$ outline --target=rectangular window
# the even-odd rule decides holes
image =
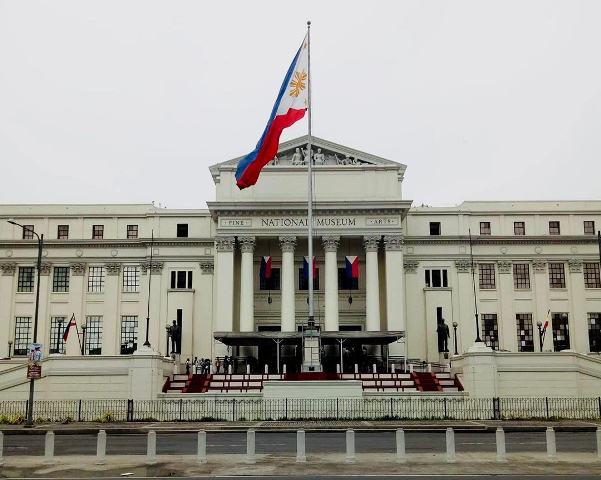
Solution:
[[[69,292],[69,267],[54,267],[53,284],[53,292]]]
[[[518,342],[518,352],[534,352],[534,341],[533,330],[532,313],[522,313],[520,314],[516,314],[517,338]]]
[[[481,325],[483,337],[485,344],[494,350],[499,350],[499,340],[498,331],[497,314],[481,314]]]
[[[138,238],[138,225],[127,225],[127,238],[130,239],[134,239]]]
[[[171,289],[192,289],[192,271],[171,271]]]
[[[514,222],[514,235],[519,236],[521,236],[525,235],[525,222],[521,221],[516,221],[518,222]]]
[[[138,316],[122,316],[121,321],[121,343],[120,354],[132,354],[137,348],[138,322]]]
[[[177,224],[177,237],[185,238],[188,237],[188,224]]]
[[[298,273],[298,278],[299,290],[308,290],[308,280],[309,279],[304,276],[304,270],[303,268],[299,268]],[[316,268],[316,276],[314,279],[314,290],[319,290],[319,268]]]
[[[531,289],[530,281],[529,268],[529,264],[513,264],[514,288],[517,289]]]
[[[33,292],[34,288],[35,276],[35,267],[19,267],[18,274],[18,279],[17,292]]]
[[[23,225],[22,232],[22,239],[24,239],[29,240],[34,239],[34,226],[32,225]]]
[[[65,354],[65,345],[63,339],[64,331],[67,325],[67,321],[65,316],[56,316],[51,318],[51,325],[50,332],[49,353],[55,353]],[[75,334],[72,331],[71,334]]]
[[[550,288],[566,288],[565,277],[565,271],[563,263],[549,263],[549,282]]]
[[[88,282],[88,293],[101,293],[104,291],[105,275],[105,268],[101,266],[89,267]]]
[[[104,225],[93,225],[92,234],[92,239],[103,239],[104,229]]]
[[[276,290],[274,291],[280,290],[280,268],[276,268],[272,267],[271,271],[271,275],[269,279],[260,278],[259,287],[260,290],[268,290],[266,291]]]
[[[139,292],[140,282],[140,266],[123,266],[123,292]]]
[[[495,270],[495,263],[482,263],[478,265],[479,267],[479,289],[496,289]]]
[[[68,239],[69,237],[69,225],[58,225],[57,230],[57,239],[64,240]]]
[[[448,287],[448,274],[446,269],[424,269],[425,275],[425,286],[428,288],[444,288]]]
[[[430,222],[429,225],[430,235],[433,236],[437,236],[441,235],[441,223],[439,222]]]
[[[480,222],[480,235],[491,235],[491,231],[490,222]]]
[[[594,235],[595,233],[595,222],[593,221],[584,221],[584,234],[587,235]]]
[[[601,288],[601,283],[599,267],[599,263],[584,263],[583,267],[585,286],[587,288]]]
[[[589,347],[589,352],[601,352],[601,313],[596,312],[591,314],[589,311],[588,316]]]
[[[86,355],[100,355],[102,351],[102,316],[86,316],[86,334],[84,350]]]
[[[565,350],[570,348],[569,328],[568,319],[568,313],[552,313],[553,342],[554,346],[554,351],[558,352],[559,351]]]
[[[549,221],[549,234],[552,235],[560,235],[560,222],[558,221]]]
[[[346,269],[347,268],[343,267],[338,269],[338,290],[346,290],[348,291],[353,290],[359,290],[359,278],[349,278],[346,273]]]
[[[30,342],[31,342],[31,317],[16,317],[15,322],[15,337],[13,349],[13,354],[16,356],[27,355]]]

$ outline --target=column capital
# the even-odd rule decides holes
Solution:
[[[17,267],[16,263],[10,262],[12,263],[2,263],[0,264],[0,268],[2,272],[2,276],[13,276],[15,273]]]
[[[158,274],[162,273],[163,266],[164,266],[163,262],[159,262],[153,261],[152,264],[148,261],[141,264],[142,274],[146,275],[150,269],[151,274]]]
[[[336,252],[339,246],[340,238],[340,236],[324,236],[322,237],[322,241],[323,247],[325,252]]]
[[[109,263],[105,265],[107,276],[116,276],[120,274],[122,265],[119,263]]]
[[[282,252],[294,252],[294,250],[296,246],[297,241],[297,237],[295,236],[280,236],[279,239],[280,245]]]
[[[384,235],[384,247],[386,251],[398,251],[402,250],[403,239],[402,235]]]
[[[251,236],[241,236],[243,237],[238,237],[238,244],[239,242],[241,252],[246,253],[253,253],[256,243],[255,237]]]
[[[371,251],[375,251],[377,252],[379,248],[380,236],[376,235],[366,235],[368,236],[364,236],[364,247],[367,252]]]
[[[214,272],[214,262],[210,261],[200,262],[201,274],[212,275]]]
[[[569,268],[569,272],[572,273],[581,273],[583,268],[583,263],[582,259],[570,259],[568,262]]]
[[[417,268],[419,265],[419,261],[415,260],[405,260],[404,263],[404,269],[406,273],[416,273]]]
[[[86,268],[86,264],[84,263],[76,263],[70,265],[71,272],[73,276],[81,276],[85,275]]]
[[[235,239],[232,235],[231,237],[215,237],[215,247],[217,251],[228,252],[233,252],[235,243]]]
[[[512,263],[511,261],[503,260],[499,260],[501,261],[497,261],[497,267],[499,274],[510,274],[512,270]]]
[[[534,272],[539,273],[544,273],[546,272],[546,268],[547,260],[545,259],[533,259],[532,264]]]
[[[46,276],[50,275],[52,268],[52,264],[50,263],[43,263],[41,264],[40,275],[42,276]]]
[[[472,267],[470,259],[466,258],[464,259],[460,259],[455,261],[455,265],[458,272],[459,273],[470,273],[471,267]]]

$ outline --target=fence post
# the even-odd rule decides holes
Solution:
[[[234,421],[236,421],[235,420],[236,400],[235,398],[232,398],[232,416],[231,420]]]
[[[285,403],[285,418],[288,419],[288,399],[286,396]]]
[[[336,401],[336,418],[338,421],[339,417],[339,399],[337,396]]]
[[[355,431],[349,428],[346,432],[346,452],[345,463],[354,463],[355,459]]]
[[[392,420],[393,416],[393,397],[391,397],[390,400],[390,417]]]
[[[81,422],[82,420],[82,401],[83,400],[79,399],[78,406],[78,422]]]
[[[598,427],[596,431],[597,447],[597,456],[599,461],[601,461],[601,427]]]
[[[447,460],[446,458],[447,463],[454,463],[456,460],[455,445],[454,430],[451,428],[446,428],[446,448]]]
[[[203,430],[199,430],[197,437],[197,459],[198,463],[207,463],[206,446],[206,432]]]
[[[183,411],[183,400],[181,397],[179,400],[179,419],[180,423],[182,421]]]
[[[601,419],[601,396],[599,396],[598,399],[598,406],[599,416]]]
[[[556,445],[555,432],[552,427],[547,427],[546,432],[547,456],[548,460],[552,460],[556,459]]]
[[[496,420],[501,420],[500,397],[493,397],[492,399],[493,415],[493,419]]]
[[[447,408],[447,399],[448,398],[444,397],[444,418],[446,419],[448,417]]]
[[[256,463],[255,446],[255,431],[250,428],[247,432],[247,449],[246,462],[252,464]]]
[[[406,457],[405,438],[404,429],[396,429],[396,456],[397,462],[405,463],[407,459]]]
[[[549,418],[549,401],[548,397],[545,397],[545,404],[546,414],[546,418]]]
[[[156,458],[156,431],[149,431],[147,439],[147,463],[153,465],[151,464],[156,464],[157,459]]]
[[[506,451],[505,436],[503,428],[498,427],[496,431],[496,443],[497,459],[496,457],[497,462],[507,462],[506,455]]]
[[[301,463],[306,462],[305,437],[305,430],[297,430],[297,451],[296,462]]]
[[[54,435],[55,435],[52,431],[48,431],[45,436],[45,455],[44,464],[50,464],[54,463]]]
[[[106,457],[106,445],[107,439],[105,430],[99,430],[97,437],[97,447],[96,464],[100,465],[105,463]]]
[[[134,418],[133,399],[127,399],[127,421],[132,422],[133,422]]]
[[[3,465],[3,451],[4,439],[4,435],[1,431],[0,434],[0,465]]]

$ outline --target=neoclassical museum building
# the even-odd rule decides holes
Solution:
[[[406,165],[324,140],[313,138],[315,322],[320,333],[320,361],[324,372],[364,370],[395,371],[424,366],[453,370],[469,393],[524,394],[535,389],[565,388],[557,394],[586,395],[601,387],[601,288],[597,231],[601,226],[601,201],[528,201],[466,202],[454,207],[415,206],[402,195]],[[217,195],[204,209],[169,209],[146,205],[0,205],[0,356],[0,399],[26,392],[24,366],[33,337],[37,281],[37,240],[30,228],[43,237],[37,339],[48,365],[43,374],[56,377],[53,386],[65,395],[88,383],[90,392],[106,390],[108,384],[125,385],[135,363],[146,357],[161,358],[167,375],[188,359],[230,357],[235,372],[299,372],[303,361],[303,332],[308,319],[307,140],[305,136],[282,144],[276,158],[264,169],[256,186],[240,191],[235,185],[236,158],[210,167]],[[64,342],[63,335],[71,318],[76,320]],[[475,344],[477,324],[482,343]],[[479,379],[493,375],[483,387]],[[359,269],[351,275],[350,263]],[[171,343],[168,332],[178,337]]]

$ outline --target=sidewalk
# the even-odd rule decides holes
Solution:
[[[463,431],[494,432],[499,426],[508,432],[544,431],[549,426],[558,431],[581,432],[589,432],[601,427],[601,420],[583,421],[579,420],[547,421],[460,421],[453,420],[443,421],[426,421],[422,420],[408,421],[356,421],[271,421],[237,422],[124,422],[107,423],[87,422],[64,424],[51,423],[37,424],[32,428],[26,428],[22,425],[0,425],[0,431],[7,435],[16,434],[42,434],[50,430],[60,434],[95,434],[100,430],[106,430],[108,434],[145,434],[151,430],[158,432],[190,432],[199,430],[233,432],[251,429],[262,432],[277,431],[295,431],[301,429],[308,431],[340,431],[351,429],[358,431],[404,429],[408,431],[443,431],[450,427],[459,432]]]

